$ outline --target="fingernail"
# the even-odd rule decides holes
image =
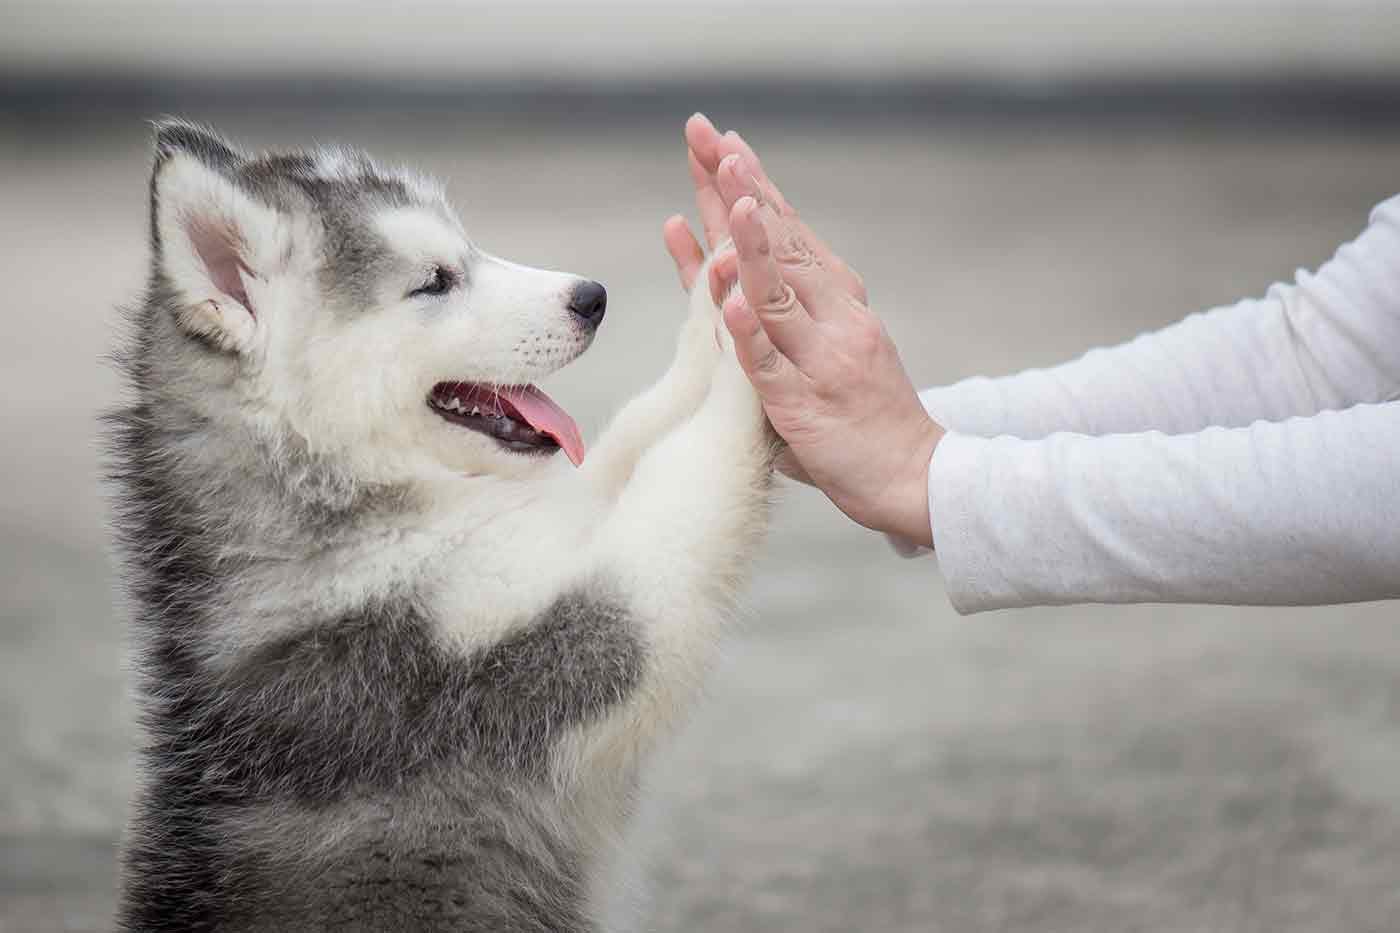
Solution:
[[[734,170],[740,181],[760,204],[764,201],[754,168],[747,157],[737,152]]]
[[[748,194],[761,204],[763,199],[754,174],[745,157],[738,153],[732,153],[724,157],[720,164],[720,170],[729,172]]]

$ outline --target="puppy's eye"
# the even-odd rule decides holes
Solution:
[[[435,266],[432,275],[425,284],[410,292],[408,297],[429,296],[439,296],[448,293],[457,284],[457,276],[453,271],[441,266]]]

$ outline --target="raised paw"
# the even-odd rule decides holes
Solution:
[[[713,281],[712,270],[717,262],[724,262],[726,253],[722,250],[709,257],[697,278],[689,297],[689,313],[683,326],[681,339],[683,348],[689,346],[696,358],[714,362],[722,353],[732,353],[732,343],[723,322],[721,310],[714,300],[709,283]],[[731,248],[726,251],[731,263],[734,255]]]
[[[738,268],[737,256],[732,240],[725,240],[708,260],[702,276],[697,279],[697,288],[707,284],[710,300],[710,309],[716,344],[723,353],[732,355],[733,347],[732,339],[723,321],[722,307],[738,288],[737,272]]]

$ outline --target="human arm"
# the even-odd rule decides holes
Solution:
[[[1233,429],[1211,428],[1192,434],[1169,436],[1158,432],[1094,437],[1061,432],[1039,440],[948,434],[933,458],[929,486],[936,549],[951,600],[959,612],[1077,602],[1192,602],[1242,604],[1316,604],[1400,597],[1400,401]]]
[[[1376,598],[1395,594],[1397,500],[1389,454],[1400,447],[1395,405],[1371,406],[1275,424],[1252,424],[1256,419],[1317,412],[1396,396],[1396,262],[1394,202],[1377,210],[1370,230],[1316,274],[1274,289],[1266,299],[1201,316],[1116,350],[1099,351],[1054,373],[971,382],[939,391],[931,410],[955,432],[938,439],[928,476],[933,532],[955,604],[964,611],[1047,602],[1165,600],[1239,602],[1315,602]],[[778,227],[780,277],[792,279],[788,264],[834,268],[801,230],[765,214],[766,223]],[[762,345],[793,343],[763,315],[737,313],[731,323],[761,322],[756,359],[791,361]],[[1136,367],[1144,369],[1147,399],[1120,398],[1120,382]],[[722,202],[743,197],[723,157],[714,180]],[[1055,431],[1140,432],[1153,426],[1194,433],[1172,438],[1158,432],[1096,438]],[[1012,428],[1044,441],[982,440],[971,433],[1003,434]],[[742,290],[761,306],[769,295],[785,297],[769,284]],[[794,445],[799,456],[825,444],[815,435]],[[828,427],[832,444],[844,436],[838,421]],[[1216,419],[1237,429],[1199,430]],[[756,264],[765,254],[752,251],[738,265]],[[804,325],[806,319],[783,312],[779,321]],[[828,277],[826,292],[840,292],[840,283]]]

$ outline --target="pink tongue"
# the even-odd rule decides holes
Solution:
[[[505,387],[496,390],[496,394],[511,404],[525,421],[536,430],[552,437],[560,446],[573,464],[577,466],[583,462],[585,453],[583,437],[577,425],[569,415],[544,393],[532,385],[520,387]]]

